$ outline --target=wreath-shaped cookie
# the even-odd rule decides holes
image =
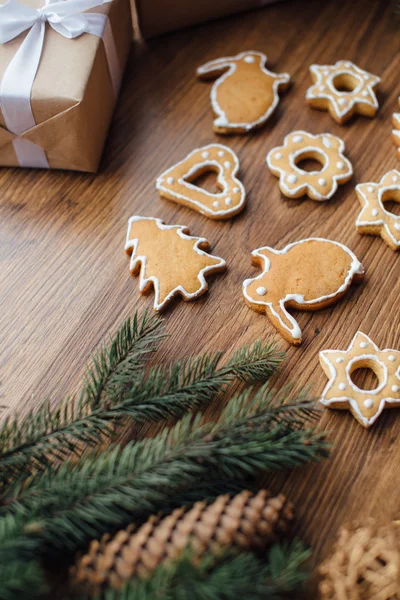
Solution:
[[[271,172],[281,179],[279,183],[281,192],[286,196],[292,198],[297,198],[306,194],[313,200],[321,201],[328,200],[336,192],[338,185],[346,182],[351,178],[353,171],[351,163],[343,154],[345,147],[344,142],[339,138],[329,133],[316,135],[301,131],[296,131],[287,135],[284,139],[284,144],[271,150],[267,157],[267,164]],[[321,170],[311,171],[306,171],[297,166],[301,161],[310,158],[319,162],[322,166]]]
[[[369,117],[374,117],[379,107],[375,93],[375,89],[380,82],[380,78],[358,67],[351,62],[342,60],[333,65],[311,65],[310,72],[314,85],[309,88],[306,94],[306,99],[309,105],[320,110],[327,110],[336,122],[343,124],[356,113]]]

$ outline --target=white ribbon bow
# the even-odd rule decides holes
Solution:
[[[7,129],[18,136],[36,126],[31,105],[31,94],[33,85],[40,63],[45,39],[46,23],[62,36],[72,39],[88,33],[104,38],[106,28],[109,23],[107,16],[102,14],[81,14],[86,10],[105,4],[112,0],[71,0],[51,1],[41,9],[34,9],[20,3],[16,0],[9,0],[7,4],[0,6],[0,45],[9,42],[25,31],[30,30],[6,70],[0,84],[0,105],[5,121]],[[43,150],[26,140],[16,139],[14,144],[21,166],[35,166],[48,168],[47,159]],[[120,75],[114,40],[105,45],[114,89],[117,93]],[[43,155],[39,157],[39,149]]]

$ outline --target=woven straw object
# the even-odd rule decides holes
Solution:
[[[399,524],[394,523],[388,526],[378,526],[373,520],[360,527],[354,525],[342,528],[332,554],[320,567],[319,571],[322,578],[320,585],[320,600],[400,600],[400,529]]]
[[[137,529],[133,525],[111,537],[107,535],[100,541],[92,541],[88,554],[80,558],[72,570],[72,579],[75,585],[92,593],[98,593],[104,586],[119,588],[129,579],[135,576],[143,578],[149,577],[159,564],[176,559],[189,547],[194,554],[199,557],[207,551],[218,552],[225,548],[253,549],[266,547],[287,531],[294,516],[293,507],[282,494],[272,498],[268,491],[263,490],[254,495],[246,490],[233,497],[228,495],[220,496],[212,503],[198,502],[190,508],[182,507],[163,518],[154,516]]]

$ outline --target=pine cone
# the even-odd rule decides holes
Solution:
[[[246,490],[233,497],[228,495],[220,496],[212,503],[198,502],[189,509],[182,507],[163,518],[154,516],[137,529],[131,526],[115,535],[112,539],[107,535],[100,541],[92,541],[88,554],[78,560],[71,573],[74,584],[92,593],[98,593],[103,586],[119,588],[129,579],[135,576],[143,578],[149,577],[159,564],[177,559],[188,546],[197,558],[209,551],[217,553],[225,548],[236,547],[242,549],[252,549],[265,548],[286,532],[294,516],[293,507],[282,494],[272,498],[268,491],[263,490],[254,495]]]
[[[323,578],[320,584],[320,594],[321,600],[400,600],[400,527],[394,524],[384,527],[378,527],[373,520],[366,525],[359,527],[355,524],[341,529],[331,556],[321,564],[319,571]]]

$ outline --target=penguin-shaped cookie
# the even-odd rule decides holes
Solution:
[[[221,134],[246,133],[263,125],[271,115],[279,102],[278,88],[287,89],[290,77],[287,73],[277,74],[271,72],[264,67],[267,57],[262,53],[248,50],[233,57],[227,57],[214,60],[207,63],[197,69],[197,76],[202,79],[207,80],[218,78],[212,86],[211,95],[211,100],[213,111],[216,117],[213,127],[216,132]]]

